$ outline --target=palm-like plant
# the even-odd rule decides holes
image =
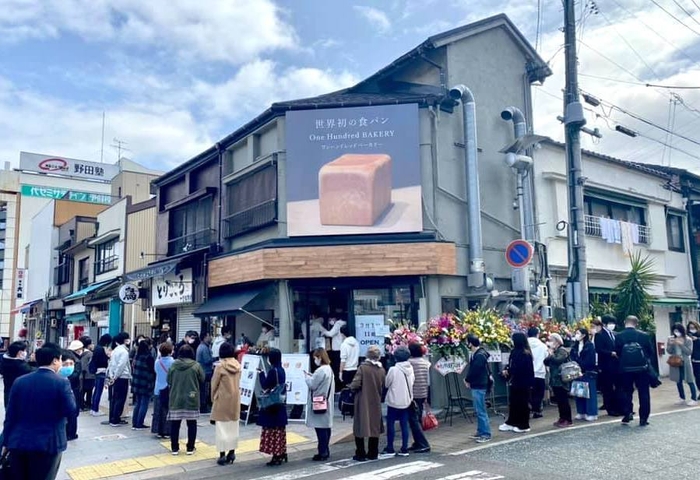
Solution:
[[[617,304],[615,310],[617,318],[622,322],[628,315],[633,315],[639,318],[641,328],[645,330],[654,331],[654,325],[651,303],[652,298],[648,291],[651,287],[659,283],[659,280],[654,272],[654,260],[647,255],[642,257],[641,252],[637,251],[630,258],[631,269],[616,287],[614,293],[617,299]]]

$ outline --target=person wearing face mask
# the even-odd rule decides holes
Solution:
[[[589,398],[576,398],[576,406],[577,414],[575,418],[577,420],[594,421],[598,419],[597,386],[597,374],[596,353],[594,345],[590,340],[588,329],[582,328],[577,330],[574,339],[575,343],[571,351],[571,356],[572,360],[578,363],[584,375],[578,380],[588,384],[590,393]]]
[[[335,381],[330,359],[325,349],[319,348],[313,351],[313,360],[317,368],[313,374],[306,372],[306,383],[309,389],[307,404],[307,414],[306,425],[315,429],[318,442],[318,453],[312,457],[312,461],[326,461],[330,456],[329,446],[331,435],[331,430],[333,425]],[[325,399],[325,408],[317,402],[314,408],[315,399]]]
[[[4,393],[4,405],[7,409],[11,389],[15,381],[20,377],[29,373],[33,370],[26,360],[27,356],[27,342],[19,341],[11,343],[2,359],[1,369],[0,373],[3,375]]]
[[[62,367],[62,351],[56,344],[46,343],[43,347],[37,350],[35,354],[38,370],[17,379],[12,389],[6,410],[4,425],[4,448],[9,449],[12,460],[12,479],[35,479],[55,480],[59,469],[62,453],[67,448],[66,427],[66,419],[78,415],[76,403],[68,381],[65,377],[57,374]],[[46,399],[51,399],[51,408],[47,408]]]
[[[687,329],[688,331],[687,337],[691,339],[693,343],[693,350],[691,356],[691,361],[693,369],[694,376],[696,380],[700,377],[700,324],[695,321],[689,321]]]
[[[561,366],[570,360],[570,354],[563,346],[563,338],[558,334],[554,333],[549,336],[547,344],[549,351],[549,355],[544,362],[550,369],[550,386],[552,389],[553,395],[558,407],[559,417],[558,421],[554,423],[554,427],[563,428],[572,426],[572,413],[569,398],[569,384],[564,382],[561,376]]]
[[[74,397],[79,411],[80,391],[80,374],[75,366],[79,364],[78,358],[72,350],[64,350],[62,353],[62,365],[58,373],[69,380]],[[67,441],[72,441],[78,439],[77,429],[78,429],[78,412],[75,416],[68,417],[66,425],[66,431]],[[76,348],[76,345],[72,345],[75,341],[70,345]]]
[[[666,352],[669,356],[668,362],[669,366],[669,379],[676,383],[679,395],[679,399],[674,405],[680,405],[697,406],[697,391],[691,358],[690,359],[693,349],[693,341],[686,336],[685,328],[682,324],[678,323],[672,326],[673,335],[667,341]],[[686,401],[684,382],[688,384],[691,392],[691,399]],[[677,363],[672,363],[675,359]]]
[[[603,405],[599,408],[607,411],[609,416],[621,416],[622,414],[619,405],[619,393],[616,388],[619,365],[617,354],[615,350],[615,335],[616,319],[611,315],[604,315],[601,320],[594,320],[592,323],[595,329],[594,344],[598,358],[599,374],[598,380],[603,397]]]

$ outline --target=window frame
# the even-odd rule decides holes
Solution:
[[[235,173],[226,180],[224,192],[226,215],[223,220],[225,225],[224,235],[227,240],[276,224],[279,219],[279,193],[278,164],[274,153],[271,158],[263,163],[254,164],[251,169]],[[260,193],[260,186],[267,186],[271,190],[255,196],[261,197],[253,200],[254,204],[246,205],[242,208],[237,206],[235,202],[237,189],[252,189]],[[267,179],[268,185],[259,185],[264,184]],[[264,175],[270,175],[265,180]],[[246,198],[251,196],[246,194]]]
[[[78,260],[78,290],[85,288],[90,284],[90,257],[86,257]]]
[[[95,246],[95,275],[97,276],[117,269],[119,264],[118,263],[119,257],[116,251],[117,239],[112,239],[105,242],[103,242]],[[111,252],[111,255],[105,256],[105,252]]]
[[[214,206],[214,194],[208,194],[176,207],[170,210],[168,224],[168,256],[207,247],[215,241],[214,234],[215,230],[212,226],[212,218]],[[192,245],[190,249],[186,247]]]
[[[666,232],[667,236],[668,250],[673,252],[684,253],[686,252],[685,227],[685,223],[684,221],[685,215],[679,212],[667,211],[666,214]],[[678,221],[679,245],[674,244],[672,236],[672,221]]]

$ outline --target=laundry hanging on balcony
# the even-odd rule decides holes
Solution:
[[[633,249],[633,245],[640,243],[640,229],[638,224],[602,217],[599,220],[602,239],[611,244],[621,244],[625,255],[629,255]]]

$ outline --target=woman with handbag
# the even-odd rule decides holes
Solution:
[[[266,464],[269,466],[277,466],[288,461],[286,445],[286,426],[288,422],[286,406],[284,403],[276,402],[266,408],[261,406],[257,422],[262,429],[259,452],[272,455],[272,460]],[[286,375],[281,363],[281,351],[275,348],[271,348],[268,355],[268,360],[272,368],[266,374],[263,370],[258,369],[261,387],[265,391],[273,391],[277,387],[286,385]]]
[[[572,418],[572,412],[569,397],[569,383],[564,381],[561,376],[561,366],[570,360],[569,352],[564,347],[564,343],[562,337],[558,334],[554,333],[549,336],[547,344],[549,351],[549,356],[544,361],[545,365],[549,367],[550,383],[555,401],[558,408],[559,417],[558,421],[554,423],[554,427],[563,428],[571,427],[573,425]]]
[[[386,376],[387,432],[387,447],[383,450],[382,455],[394,455],[404,457],[409,455],[408,447],[409,437],[409,417],[413,410],[417,408],[413,399],[413,387],[415,380],[412,364],[409,362],[410,352],[407,347],[398,347],[394,353],[395,365],[390,368]],[[402,435],[402,446],[398,453],[394,451],[395,421],[399,421]]]
[[[211,382],[211,398],[213,403],[210,421],[215,422],[216,434],[216,446],[220,454],[217,464],[221,466],[235,462],[235,450],[238,446],[239,436],[241,364],[236,360],[234,346],[225,341],[220,347],[218,354],[220,362],[214,371]]]
[[[409,360],[413,369],[415,381],[413,387],[413,395],[417,408],[416,410],[412,411],[409,417],[409,424],[413,438],[413,444],[408,450],[417,453],[426,453],[430,452],[430,445],[424,434],[422,423],[424,407],[428,403],[428,399],[430,387],[430,362],[424,358],[424,345],[414,342],[408,345],[411,356]]]
[[[313,359],[317,368],[313,374],[306,372],[306,383],[309,389],[307,404],[307,414],[306,425],[315,429],[318,441],[318,454],[313,456],[312,461],[326,461],[330,456],[329,445],[333,423],[334,407],[333,396],[335,389],[335,382],[330,359],[325,349],[319,348],[313,351]]]
[[[518,332],[512,335],[513,349],[510,354],[508,366],[501,374],[509,381],[509,414],[505,423],[499,426],[499,431],[511,431],[517,433],[525,433],[530,431],[529,421],[530,417],[530,390],[534,382],[534,366],[532,354],[527,337],[524,333]]]
[[[597,368],[596,353],[594,344],[590,339],[590,335],[587,329],[582,328],[575,332],[574,340],[576,341],[571,351],[571,356],[572,360],[578,363],[581,368],[583,375],[581,378],[573,382],[577,415],[576,414],[575,420],[597,421],[598,417],[597,380],[598,373]]]
[[[666,353],[670,356],[667,360],[669,367],[669,376],[670,380],[676,382],[679,395],[679,399],[674,405],[684,405],[693,406],[697,405],[697,392],[691,357],[693,350],[693,341],[687,337],[685,329],[682,324],[678,323],[673,326],[673,336],[669,337],[666,347]],[[684,380],[689,386],[691,394],[691,400],[687,401],[683,384]]]
[[[159,439],[169,438],[170,433],[170,426],[167,419],[169,408],[169,389],[167,381],[168,372],[174,361],[172,356],[173,350],[172,344],[168,342],[160,343],[159,350],[160,357],[155,361],[154,366],[156,379],[154,390],[154,399],[153,416],[151,428],[151,432]]]

